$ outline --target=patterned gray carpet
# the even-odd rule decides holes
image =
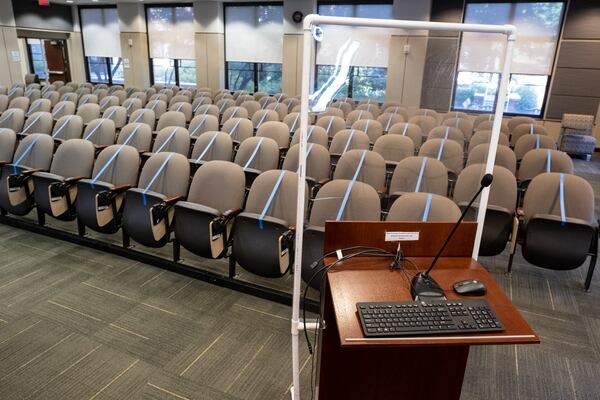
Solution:
[[[290,308],[118,257],[43,236],[0,225],[0,399],[58,399],[62,400],[127,399],[287,399],[291,382],[291,358],[289,326]],[[511,277],[504,273],[507,255],[482,259],[543,340],[541,345],[484,347],[471,349],[462,399],[600,399],[600,271],[596,274],[590,294],[582,290],[585,267],[569,272],[552,272],[528,266],[518,254]],[[600,160],[590,163],[576,161],[577,173],[589,180],[600,196]],[[310,363],[306,349],[302,346],[303,388],[305,395],[309,387]],[[277,285],[289,285],[290,279],[283,279]],[[227,267],[221,263],[213,268]]]

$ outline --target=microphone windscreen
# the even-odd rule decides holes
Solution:
[[[493,175],[488,173],[483,176],[481,180],[481,185],[482,187],[486,187],[490,186],[493,180]]]

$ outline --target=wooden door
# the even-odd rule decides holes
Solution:
[[[60,81],[68,82],[71,80],[68,62],[68,54],[65,40],[44,40],[44,45],[48,69],[49,75],[49,82]]]

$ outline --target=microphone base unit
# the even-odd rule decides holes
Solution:
[[[426,273],[421,272],[414,276],[411,282],[411,292],[412,298],[416,301],[420,300],[425,301],[446,300],[445,293],[443,289],[439,285],[431,276]]]

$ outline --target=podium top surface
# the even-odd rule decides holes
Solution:
[[[398,270],[392,271],[389,267],[391,260],[373,257],[356,257],[339,263],[328,272],[328,289],[334,309],[341,346],[408,346],[526,344],[540,343],[538,337],[492,277],[481,264],[471,258],[453,257],[441,258],[431,275],[444,290],[449,300],[485,298],[505,327],[503,332],[494,333],[421,336],[394,338],[368,338],[364,336],[356,308],[356,302],[383,301],[402,301],[411,300],[410,287],[410,280],[416,272],[413,266],[406,264],[406,275]],[[455,293],[452,288],[455,282],[467,279],[476,279],[484,282],[487,287],[487,294],[482,297],[463,297]],[[421,270],[425,270],[432,261],[431,257],[410,258]]]

